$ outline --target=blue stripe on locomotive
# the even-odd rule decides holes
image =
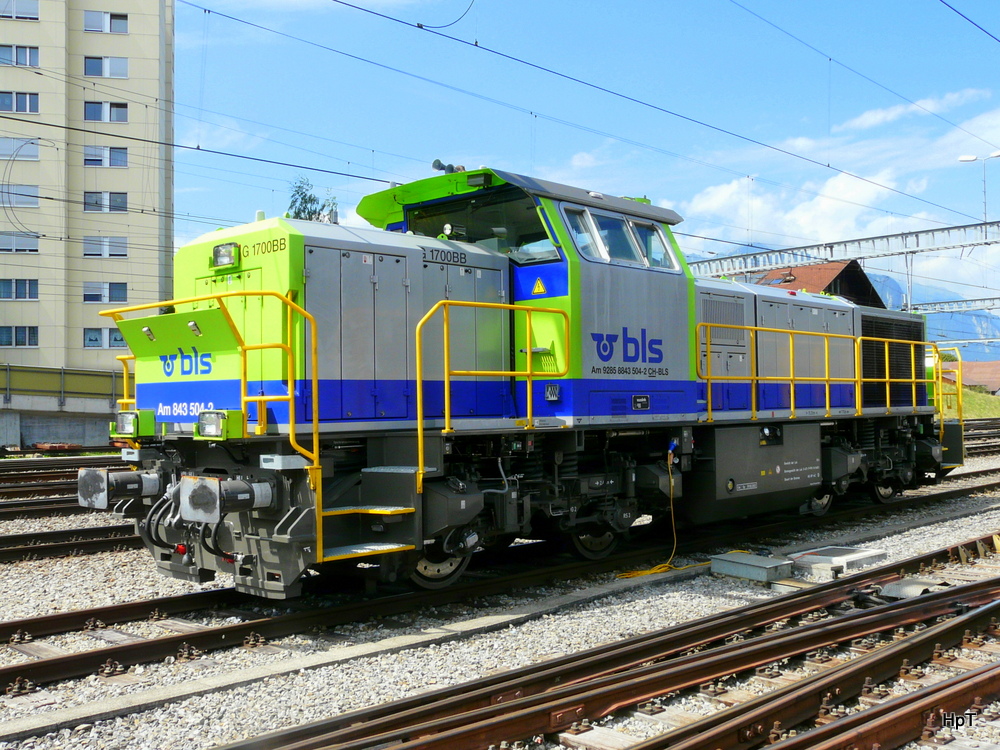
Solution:
[[[623,379],[538,380],[534,384],[534,414],[538,417],[599,417],[689,414],[706,411],[706,384],[695,381],[647,381]],[[408,421],[416,420],[415,382],[402,380],[321,380],[320,420],[324,423],[370,422],[379,420]],[[137,408],[155,410],[159,422],[188,423],[196,421],[198,409],[240,409],[238,380],[205,381],[196,383],[160,383],[136,385]],[[525,381],[517,381],[512,395],[506,381],[478,381],[455,379],[452,383],[452,418],[522,418],[525,413]],[[712,385],[714,412],[750,410],[750,385],[745,383],[720,383]],[[758,411],[786,409],[791,405],[789,384],[763,383],[758,386]],[[819,384],[796,384],[796,408],[826,408],[825,387]],[[441,418],[444,407],[444,384],[440,381],[425,383],[425,413],[428,418]],[[855,396],[853,384],[831,384],[830,408],[854,408]],[[299,424],[311,419],[311,382],[296,381]],[[284,395],[287,391],[282,380],[251,383],[252,395]],[[268,421],[274,425],[288,422],[288,404],[273,401],[268,404]],[[559,400],[546,401],[546,385],[559,385]],[[925,389],[918,389],[918,405],[927,405]],[[251,421],[256,421],[256,406],[248,405]]]

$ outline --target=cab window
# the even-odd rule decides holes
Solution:
[[[534,199],[523,191],[510,185],[468,193],[442,202],[411,207],[406,210],[407,229],[415,234],[478,244],[493,251],[507,254],[515,263],[528,264],[561,259],[559,252],[548,236],[537,209]]]
[[[632,221],[632,226],[644,254],[650,267],[677,270],[677,265],[672,255],[668,251],[663,239],[655,225]]]
[[[580,253],[588,257],[599,260],[603,259],[600,253],[587,216],[584,211],[575,209],[566,209],[566,215],[568,228],[575,244]]]
[[[606,249],[608,257],[612,260],[643,264],[643,260],[628,230],[626,222],[623,217],[612,216],[599,213],[591,213],[598,229],[600,237]]]

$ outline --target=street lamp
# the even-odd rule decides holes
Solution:
[[[972,155],[964,155],[957,158],[961,162],[968,162],[983,161],[983,222],[988,223],[987,212],[986,175],[986,161],[995,158],[1000,157],[1000,149],[984,157],[979,157]]]

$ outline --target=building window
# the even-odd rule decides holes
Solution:
[[[0,326],[0,347],[38,347],[38,326]]]
[[[0,45],[0,65],[9,65],[39,67],[38,47],[31,47],[16,45]]]
[[[91,282],[85,281],[83,285],[83,302],[90,302],[110,303],[127,302],[127,283],[123,282]]]
[[[128,78],[128,58],[120,57],[84,57],[84,75],[94,77]]]
[[[0,253],[9,252],[17,253],[28,252],[38,253],[39,248],[39,241],[38,235],[12,232],[0,232]]]
[[[35,185],[2,184],[0,187],[0,207],[39,207],[39,186]]]
[[[84,212],[127,212],[128,208],[127,203],[127,193],[111,192],[84,192]]]
[[[0,300],[38,300],[38,279],[0,279]]]
[[[123,258],[128,257],[128,237],[85,236],[83,240],[83,257],[92,257]]]
[[[0,91],[0,111],[6,112],[29,113],[39,113],[39,94],[35,93]]]
[[[128,14],[102,12],[100,11],[84,11],[84,30],[89,32],[112,33],[123,34],[128,33]]]
[[[86,101],[84,104],[84,120],[88,121],[111,122],[128,122],[128,103],[104,102],[98,102]]]
[[[83,344],[85,348],[126,348],[127,345],[119,329],[115,328],[85,328],[83,331],[84,342]]]
[[[107,167],[128,167],[127,148],[123,147],[84,146],[84,166]]]
[[[5,160],[39,160],[39,142],[37,138],[24,138],[0,137],[0,159]]]
[[[38,0],[0,0],[0,18],[23,20],[39,20],[39,5]]]

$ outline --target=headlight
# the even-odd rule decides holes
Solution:
[[[225,433],[225,429],[226,413],[222,411],[205,411],[198,414],[198,433],[201,437],[222,438]]]
[[[239,245],[236,243],[227,243],[219,245],[213,247],[212,267],[216,268],[234,265],[237,261],[239,257]]]
[[[139,416],[137,412],[131,411],[119,412],[116,417],[116,435],[135,436],[138,432]]]

